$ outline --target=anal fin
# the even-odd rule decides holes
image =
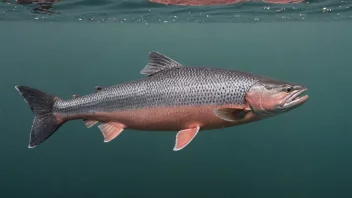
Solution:
[[[175,146],[173,150],[176,151],[178,151],[184,148],[185,147],[192,141],[199,131],[200,127],[198,126],[196,127],[179,131],[176,136]]]
[[[104,137],[104,142],[109,142],[117,137],[124,129],[123,125],[121,125],[118,123],[105,123],[98,126],[102,133]]]
[[[93,126],[97,123],[100,122],[95,120],[90,120],[84,119],[83,121],[87,128],[89,128]]]

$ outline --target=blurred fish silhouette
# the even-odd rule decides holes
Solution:
[[[174,5],[193,6],[202,6],[221,5],[234,4],[244,2],[263,2],[277,4],[282,4],[299,3],[304,1],[302,0],[148,0],[151,2],[169,5]]]
[[[53,4],[61,1],[59,0],[17,0],[13,2],[7,0],[3,0],[3,2],[10,4],[30,5],[35,5],[35,6],[32,10],[32,12],[36,13],[45,14],[62,14],[59,12],[54,12],[49,9],[51,9],[53,8]]]

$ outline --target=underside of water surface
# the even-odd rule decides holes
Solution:
[[[0,21],[15,20],[37,20],[54,22],[61,21],[80,21],[103,22],[126,23],[157,23],[192,22],[200,23],[209,22],[245,22],[300,21],[319,21],[352,20],[352,1],[344,0],[238,0],[151,0],[87,0],[3,0],[0,3]]]

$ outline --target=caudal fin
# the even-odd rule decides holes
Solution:
[[[24,98],[29,105],[32,111],[34,112],[35,116],[32,126],[30,135],[29,148],[33,148],[37,146],[52,135],[63,123],[58,122],[53,113],[53,107],[56,101],[60,100],[59,98],[45,93],[36,89],[30,87],[22,86],[14,86]]]

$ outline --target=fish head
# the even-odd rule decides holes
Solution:
[[[289,111],[305,103],[308,99],[308,95],[301,96],[307,89],[305,86],[276,80],[274,79],[262,78],[257,82],[250,88],[246,94],[246,100],[253,112],[260,117],[270,117],[282,113]]]

